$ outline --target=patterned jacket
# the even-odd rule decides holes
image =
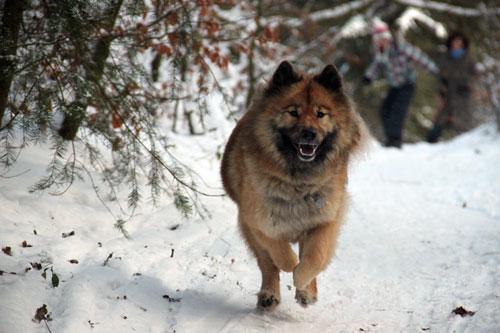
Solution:
[[[376,79],[380,73],[384,73],[390,87],[399,87],[408,83],[415,83],[417,78],[417,72],[415,68],[415,63],[431,74],[439,74],[438,68],[434,62],[418,48],[400,39],[393,39],[390,44],[390,48],[385,56],[378,53],[373,61],[365,71],[365,77],[372,80]]]

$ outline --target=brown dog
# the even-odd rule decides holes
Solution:
[[[238,222],[243,236],[256,258],[262,274],[262,285],[258,297],[257,307],[263,310],[273,310],[280,301],[279,271],[292,272],[297,302],[305,307],[317,300],[316,276],[327,267],[333,254],[348,199],[346,190],[348,162],[352,154],[360,150],[364,140],[366,131],[360,116],[355,112],[343,90],[341,77],[334,66],[328,64],[319,75],[303,75],[295,71],[287,61],[280,64],[268,85],[258,91],[248,111],[237,124],[227,144],[222,161],[221,174],[225,190],[239,208]],[[289,242],[299,242],[299,261]]]

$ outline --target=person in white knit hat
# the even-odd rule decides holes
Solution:
[[[401,148],[402,142],[402,133],[407,112],[412,99],[417,78],[417,73],[415,67],[415,63],[431,74],[438,74],[439,70],[434,62],[418,48],[408,43],[400,38],[395,38],[391,33],[387,24],[382,21],[375,19],[372,32],[373,40],[373,46],[375,55],[372,62],[365,71],[363,80],[365,84],[369,84],[373,80],[377,78],[380,73],[384,75],[390,88],[380,108],[380,115],[386,140],[384,146]]]

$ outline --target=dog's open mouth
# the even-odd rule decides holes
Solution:
[[[319,145],[311,144],[299,144],[297,147],[298,152],[298,156],[300,160],[307,162],[314,160],[318,146]]]

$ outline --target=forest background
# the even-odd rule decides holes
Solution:
[[[198,199],[200,195],[220,195],[198,191],[197,184],[203,181],[170,153],[169,132],[201,135],[221,129],[206,123],[205,119],[215,113],[234,123],[245,111],[258,83],[266,79],[281,60],[286,59],[305,72],[333,62],[346,80],[346,88],[376,139],[381,135],[377,109],[386,89],[383,79],[368,87],[361,85],[362,73],[371,60],[371,27],[375,16],[387,22],[393,32],[402,36],[435,59],[444,51],[444,41],[449,31],[462,30],[471,40],[470,52],[478,64],[478,76],[474,85],[474,112],[477,122],[495,121],[500,124],[500,7],[496,1],[448,0],[424,1],[420,0],[290,1],[257,0],[253,1],[225,0],[150,0],[65,1],[61,0],[2,0],[0,10],[0,165],[8,172],[23,149],[34,144],[46,144],[52,157],[45,176],[30,188],[34,192],[47,191],[60,196],[77,180],[89,181],[104,204],[115,202],[109,212],[115,216],[116,226],[126,234],[124,225],[134,214],[135,208],[145,197],[156,206],[163,195],[173,198],[175,204],[185,217],[210,214]],[[437,107],[437,79],[421,72],[417,91],[405,129],[406,141],[418,142],[425,136]],[[209,107],[211,98],[223,99],[224,109],[215,111]],[[124,199],[119,194],[125,187],[127,193]],[[450,131],[444,136],[449,139],[456,134]],[[218,155],[224,150],[221,143]]]

